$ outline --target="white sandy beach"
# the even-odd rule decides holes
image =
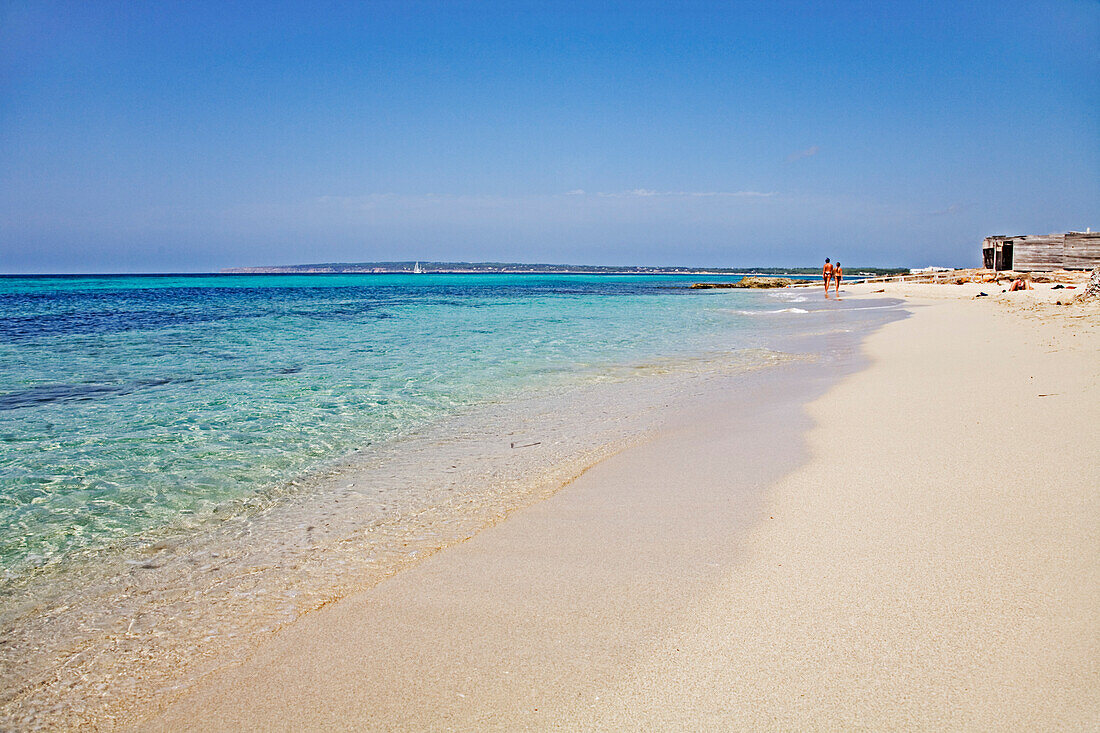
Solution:
[[[779,409],[748,415],[718,399],[647,443],[605,460],[550,498],[360,594],[307,615],[272,638],[246,661],[172,700],[139,727],[156,730],[385,729],[1095,729],[1100,723],[1100,367],[1100,313],[1096,306],[1053,306],[1064,291],[1039,290],[972,300],[979,286],[885,286],[887,295],[903,295],[913,315],[873,334],[863,345],[870,364],[812,401],[801,418]],[[850,298],[884,286],[847,286]]]

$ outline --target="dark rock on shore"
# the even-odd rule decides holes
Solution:
[[[749,276],[743,278],[739,281],[735,283],[694,283],[690,288],[692,289],[748,288],[763,289],[787,287],[793,285],[794,281],[790,278],[764,277]]]

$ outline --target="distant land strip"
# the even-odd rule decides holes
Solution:
[[[233,267],[220,270],[224,274],[449,274],[474,273],[535,274],[644,274],[667,275],[818,275],[821,268],[742,267],[738,268],[644,266],[616,266],[479,262],[409,262],[332,263]],[[852,276],[879,276],[908,273],[908,268],[862,268],[854,267],[847,270]]]

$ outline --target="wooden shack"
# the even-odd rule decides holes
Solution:
[[[988,237],[983,240],[983,266],[987,269],[1024,271],[1048,271],[1060,269],[1091,269],[1100,266],[1100,232],[1071,232],[1063,234],[1008,236],[1001,235]]]

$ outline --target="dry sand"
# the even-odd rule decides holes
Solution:
[[[871,363],[798,410],[797,403],[816,388],[773,379],[756,387],[772,407],[747,416],[732,398],[717,396],[650,442],[602,462],[558,494],[368,591],[308,615],[261,647],[247,663],[186,694],[145,725],[151,729],[750,729],[1096,729],[1100,724],[1100,360],[1100,314],[1095,307],[1052,305],[1065,291],[1040,290],[972,300],[979,286],[885,286],[908,298],[913,317],[887,325],[863,344]],[[846,286],[852,297],[881,286]]]

